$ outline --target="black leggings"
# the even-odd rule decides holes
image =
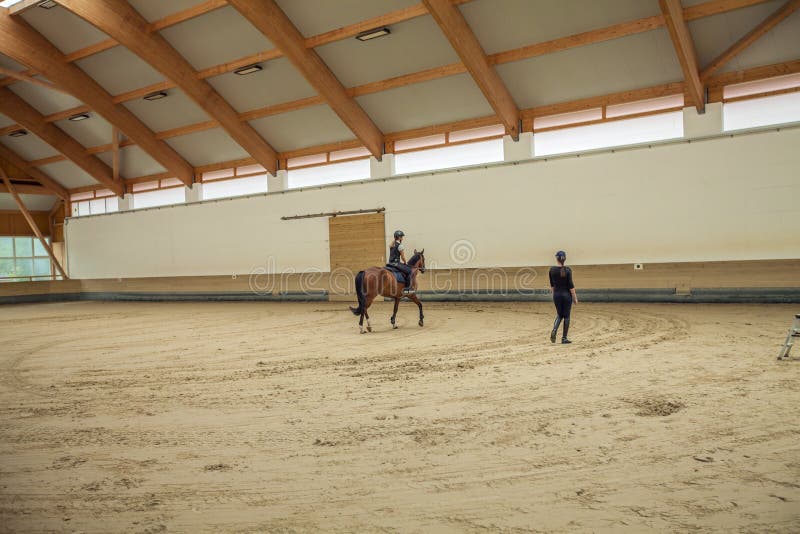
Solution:
[[[559,319],[569,319],[572,305],[572,296],[570,292],[566,291],[554,291],[553,298]]]
[[[554,340],[563,319],[563,328],[562,341],[567,339],[570,323],[570,315],[572,304],[572,294],[568,291],[554,291],[553,298],[557,312],[557,316],[554,323],[551,340]]]

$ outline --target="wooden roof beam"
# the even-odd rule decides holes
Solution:
[[[502,64],[654,30],[664,26],[664,16],[658,15],[616,24],[610,26],[492,54],[487,57],[492,65]],[[313,47],[351,37],[361,30],[399,22],[427,14],[427,10],[422,3],[332,31],[306,38],[306,47]],[[349,96],[354,97],[467,72],[466,67],[461,63],[454,63],[346,89]],[[763,3],[769,0],[711,0],[684,9],[684,20],[690,21]],[[284,56],[278,49],[272,49],[226,63],[210,67],[197,72],[198,78],[204,79],[229,72],[243,66]],[[239,120],[249,120],[324,103],[321,97],[313,96],[308,98],[240,113]],[[168,80],[113,96],[114,103],[122,103],[140,98],[147,94],[174,88],[175,84]],[[209,121],[160,133],[157,137],[162,139],[217,127],[216,121]],[[74,114],[90,111],[86,105],[61,111],[45,117],[50,122],[60,120]],[[19,127],[13,125],[0,129],[0,136]],[[64,57],[68,60],[76,53],[81,58],[92,54],[78,54],[79,50]],[[0,81],[0,86],[6,85],[15,80],[8,78]],[[463,4],[465,0],[455,0],[454,4]]]
[[[330,107],[374,156],[380,160],[383,153],[383,134],[356,101],[348,95],[345,88],[315,51],[306,47],[303,36],[274,0],[263,0],[259,2],[253,2],[249,0],[229,0],[229,3],[275,44],[325,100]]]
[[[52,123],[46,122],[41,114],[27,102],[7,88],[0,88],[0,112],[20,124],[26,129],[32,132],[75,164],[97,181],[121,196],[125,193],[121,182],[114,180],[111,169],[103,162],[96,157],[86,154],[85,148],[74,139]]]
[[[733,58],[744,50],[797,10],[800,6],[800,0],[789,0],[766,18],[754,28],[733,44],[713,60],[703,69],[700,75],[701,80],[705,80],[726,64]]]
[[[18,169],[25,174],[38,182],[53,194],[65,200],[69,200],[70,195],[66,188],[42,171],[34,167],[29,167],[26,161],[13,151],[4,145],[0,143],[0,163],[4,162]]]
[[[37,195],[53,196],[54,193],[40,185],[31,184],[27,184],[13,183],[14,187],[18,193],[22,194]],[[0,193],[10,193],[9,189],[4,185],[0,185]]]
[[[684,11],[680,0],[659,0],[664,19],[684,75],[685,83],[692,101],[698,112],[703,113],[705,108],[705,91],[704,86],[700,79],[695,49],[688,27],[684,18]]]
[[[463,63],[506,129],[506,133],[518,140],[520,121],[520,112],[512,96],[500,77],[491,65],[480,43],[458,7],[453,5],[450,0],[422,0],[446,37],[461,59]]]
[[[159,34],[148,32],[149,23],[130,5],[125,1],[101,0],[58,0],[61,5],[109,35],[125,46],[172,81],[204,111],[218,122],[223,129],[243,148],[271,173],[275,173],[277,169],[277,153],[250,125],[239,121],[237,113],[229,103],[222,98],[210,84],[198,78],[196,72],[186,59],[182,57],[168,41]]]
[[[64,56],[59,50],[20,17],[13,17],[0,11],[0,52],[16,61],[40,72],[47,72],[47,77],[55,84],[67,91],[73,96],[87,104],[110,123],[117,127],[154,159],[176,177],[188,185],[193,182],[193,167],[168,145],[164,142],[156,139],[152,131],[125,107],[116,105],[110,95],[93,79],[77,67],[65,61]]]

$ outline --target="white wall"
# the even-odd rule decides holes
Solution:
[[[410,247],[425,248],[429,266],[502,267],[549,264],[554,250],[567,249],[572,264],[591,264],[800,258],[800,149],[800,128],[714,139],[513,164],[330,187],[67,220],[66,231],[70,275],[75,278],[242,274],[267,265],[270,270],[329,270],[327,218],[281,221],[280,216],[332,211],[386,207],[387,233],[402,227]],[[470,240],[475,252],[473,259],[463,264],[451,260],[450,247],[459,240]]]

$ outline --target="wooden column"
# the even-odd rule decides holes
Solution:
[[[65,280],[69,278],[54,255],[52,249],[45,239],[29,212],[23,203],[12,183],[3,169],[0,166],[0,175],[8,191],[12,196],[15,202],[19,208],[28,224],[47,252],[50,259]]]
[[[120,153],[119,134],[119,130],[115,125],[112,129],[112,174],[114,182],[118,182],[120,178]]]

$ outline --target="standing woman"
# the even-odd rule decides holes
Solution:
[[[559,265],[551,267],[549,273],[550,284],[554,302],[557,312],[557,316],[550,337],[551,342],[555,343],[558,330],[563,319],[563,333],[561,343],[567,344],[572,342],[567,338],[570,322],[570,316],[571,308],[573,303],[578,304],[578,299],[575,291],[570,267],[565,266],[566,254],[564,251],[558,251],[555,256]]]

